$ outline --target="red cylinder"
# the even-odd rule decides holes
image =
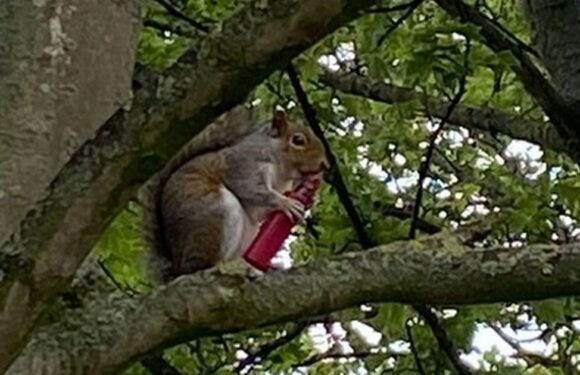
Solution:
[[[271,259],[275,256],[284,242],[290,234],[292,228],[297,222],[296,218],[290,219],[286,214],[281,211],[276,211],[270,215],[262,225],[259,232],[251,244],[245,252],[243,258],[254,267],[262,271],[267,271],[270,267]],[[315,194],[321,182],[321,176],[318,174],[314,175],[308,175],[300,185],[292,191],[284,194],[301,202],[307,209],[311,207],[313,203]]]

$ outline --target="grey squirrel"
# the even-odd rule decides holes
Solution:
[[[156,177],[148,188],[146,211],[146,224],[147,241],[152,251],[152,264],[156,281],[167,282],[183,274],[188,274],[212,267],[222,261],[232,260],[240,257],[258,232],[260,223],[273,211],[282,210],[289,215],[302,216],[304,208],[300,202],[287,197],[283,193],[295,187],[305,173],[321,173],[330,166],[322,143],[310,129],[298,123],[289,121],[283,111],[276,110],[271,120],[263,122],[258,121],[254,112],[242,106],[238,106],[223,115],[192,140]]]

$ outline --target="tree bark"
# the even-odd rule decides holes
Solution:
[[[118,294],[101,299],[81,312],[67,316],[65,322],[42,329],[10,370],[9,374],[35,373],[52,374],[94,374],[115,373],[152,352],[200,337],[240,331],[288,321],[295,321],[370,302],[393,302],[447,306],[479,303],[512,302],[577,295],[580,288],[580,245],[539,245],[516,249],[472,249],[464,247],[455,235],[443,233],[417,240],[388,244],[371,250],[313,262],[286,272],[272,272],[253,282],[241,276],[224,274],[216,269],[181,278],[149,295],[134,300]]]
[[[137,74],[137,86],[130,111],[120,109],[101,127],[94,138],[83,145],[74,155],[52,183],[43,200],[36,204],[21,223],[18,233],[0,248],[0,346],[0,372],[7,367],[24,345],[36,319],[59,290],[69,283],[79,265],[91,249],[103,230],[141,184],[163,165],[170,156],[220,114],[241,102],[252,89],[274,71],[288,64],[289,60],[335,29],[358,16],[361,9],[371,5],[374,1],[318,0],[286,0],[267,3],[267,7],[251,3],[222,25],[221,29],[201,42],[198,50],[186,53],[180,62],[163,74],[158,74],[141,69]]]
[[[84,1],[39,0],[35,1],[3,0],[0,4],[0,110],[2,117],[0,137],[0,244],[13,232],[24,215],[41,196],[47,186],[71,155],[121,104],[129,100],[139,26],[140,1],[129,0],[121,2],[92,0]]]
[[[571,108],[576,108],[580,117],[580,37],[580,7],[577,0],[526,0],[528,18],[532,20],[535,44],[551,76],[553,82],[558,91]]]

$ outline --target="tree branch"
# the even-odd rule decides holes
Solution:
[[[417,349],[412,331],[412,320],[407,320],[405,323],[405,329],[410,348],[415,364],[417,371],[420,375],[426,375],[424,368]]]
[[[468,375],[473,373],[461,360],[456,347],[446,331],[442,326],[434,312],[426,305],[416,305],[415,307],[423,319],[432,331],[439,346],[451,363],[457,374],[462,375]]]
[[[512,68],[524,85],[526,89],[536,100],[550,118],[562,138],[572,140],[578,138],[575,126],[578,116],[578,109],[569,107],[561,96],[528,55],[515,40],[508,35],[493,21],[473,7],[460,0],[436,0],[437,4],[451,15],[457,17],[463,22],[470,22],[480,27],[480,32],[488,46],[496,52],[509,51],[515,58],[518,64],[513,64]],[[579,149],[575,143],[572,150]]]
[[[370,238],[367,233],[364,223],[357,210],[351,198],[347,187],[341,174],[337,160],[325,136],[314,109],[310,103],[306,93],[303,88],[299,78],[298,73],[291,63],[287,69],[287,73],[309,125],[318,138],[323,142],[331,167],[329,174],[330,183],[336,190],[337,195],[346,212],[348,217],[352,223],[354,229],[361,244],[365,249],[376,245]]]
[[[577,295],[580,288],[580,244],[555,245],[538,245],[517,249],[493,249],[477,250],[464,247],[447,232],[417,240],[389,244],[370,250],[317,261],[283,272],[272,272],[257,281],[221,273],[216,269],[180,278],[148,296],[129,298],[121,294],[96,301],[102,305],[89,307],[79,316],[70,316],[66,322],[48,328],[35,339],[11,369],[10,374],[35,373],[30,369],[45,369],[47,373],[72,374],[77,366],[83,366],[84,374],[114,373],[152,352],[197,338],[304,319],[371,302],[397,302],[410,304],[453,305],[532,300]]]
[[[540,364],[546,367],[558,366],[560,364],[556,361],[554,361],[547,357],[534,353],[532,353],[524,349],[518,340],[512,338],[507,334],[503,330],[501,327],[495,324],[487,324],[497,335],[513,349],[517,352],[518,357],[523,359],[529,366],[533,366],[537,364]]]
[[[482,108],[459,104],[448,119],[450,123],[470,129],[476,129],[494,133],[501,133],[516,139],[521,139],[538,144],[546,148],[559,152],[564,152],[576,160],[580,160],[576,153],[571,151],[566,142],[551,124],[529,121],[502,111],[491,108]],[[403,87],[372,80],[368,78],[352,74],[344,75],[327,72],[321,78],[322,82],[342,92],[390,104],[399,103],[415,100],[425,103],[423,111],[428,111],[429,115],[439,118],[444,117],[450,103],[431,96],[426,97],[411,88]]]
[[[267,9],[250,4],[223,23],[222,28],[198,43],[197,50],[186,53],[174,67],[161,74],[141,69],[137,73],[131,109],[120,109],[101,127],[93,139],[87,142],[76,152],[54,180],[41,201],[31,210],[21,224],[19,231],[0,247],[0,368],[0,372],[7,367],[24,345],[35,321],[56,293],[70,282],[75,271],[108,224],[142,183],[161,167],[175,152],[219,115],[244,100],[248,93],[274,71],[287,65],[289,60],[335,29],[357,17],[358,11],[373,4],[371,0],[335,1],[300,0],[270,2]]]
[[[465,67],[466,70],[461,78],[459,90],[447,107],[445,114],[441,118],[441,120],[436,130],[431,134],[429,144],[419,168],[418,173],[417,191],[413,208],[413,214],[411,219],[411,223],[409,231],[409,239],[415,239],[417,224],[419,218],[423,192],[423,185],[429,171],[433,154],[436,146],[436,140],[459,104],[466,90],[467,67]]]
[[[397,20],[392,23],[389,27],[379,38],[377,42],[377,46],[382,45],[389,35],[393,32],[400,26],[411,16],[417,7],[421,4],[423,0],[414,0],[405,8],[407,8],[404,14],[400,16]]]

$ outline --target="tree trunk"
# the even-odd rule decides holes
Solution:
[[[534,38],[535,44],[550,74],[555,87],[566,102],[580,113],[580,6],[577,0],[527,0],[527,14],[533,25]]]
[[[0,243],[13,232],[24,215],[42,195],[46,187],[75,150],[123,103],[129,100],[139,26],[140,1],[86,1],[39,0],[33,1],[3,0],[0,5],[0,112],[3,116],[0,131]]]

